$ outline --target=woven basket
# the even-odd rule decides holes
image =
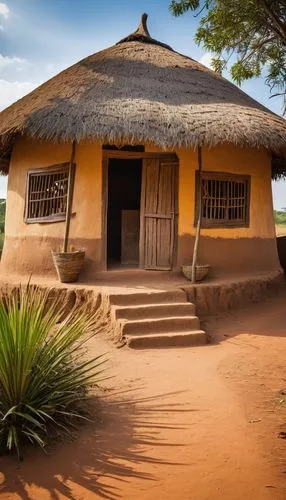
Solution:
[[[202,281],[206,276],[207,275],[210,268],[210,266],[208,265],[196,265],[196,269],[195,278],[196,281]],[[184,275],[188,280],[192,280],[192,266],[190,265],[186,265],[182,266],[182,271]]]
[[[58,252],[52,251],[52,255],[54,264],[56,269],[59,280],[63,283],[68,283],[73,282],[78,280],[81,271],[83,267],[85,256],[85,252],[80,250],[81,251],[67,252]]]

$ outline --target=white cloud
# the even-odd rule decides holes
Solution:
[[[7,198],[7,186],[8,176],[0,176],[0,198]]]
[[[213,56],[214,55],[208,52],[207,52],[200,58],[199,62],[205,66],[211,69],[212,69],[211,63]]]
[[[41,84],[56,73],[58,72],[59,68],[53,63],[46,62],[40,65],[26,59],[14,56],[5,56],[0,53],[0,111],[19,99]]]
[[[16,57],[2,56],[4,55],[0,54],[0,71],[8,66],[12,66],[16,64],[17,68],[22,67],[22,66],[27,64],[28,62],[27,60],[22,58]]]
[[[4,31],[4,26],[2,25],[0,25],[0,31]]]
[[[6,80],[0,79],[0,110],[5,108],[31,91],[39,85],[39,83],[27,82],[20,82],[18,81],[10,82]]]
[[[8,5],[6,3],[2,2],[0,2],[0,15],[1,15],[5,18],[7,19],[9,16],[10,11]]]

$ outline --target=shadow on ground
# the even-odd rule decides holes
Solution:
[[[242,335],[284,338],[286,337],[285,317],[286,317],[286,288],[284,287],[274,296],[268,298],[260,302],[251,304],[246,307],[212,316],[204,317],[201,323],[202,328],[207,332],[210,344],[219,344],[230,338],[234,338]]]
[[[105,499],[112,500],[120,496],[120,483],[138,478],[148,481],[156,481],[156,474],[144,473],[144,465],[153,464],[156,471],[156,464],[177,465],[187,465],[168,461],[164,456],[168,455],[167,448],[172,447],[184,447],[182,442],[169,442],[163,438],[162,432],[168,428],[179,432],[190,425],[190,419],[183,416],[198,410],[188,408],[184,405],[168,404],[168,399],[173,393],[165,394],[147,398],[134,397],[133,391],[124,390],[120,393],[110,392],[99,398],[92,398],[91,407],[98,420],[96,424],[88,424],[79,433],[75,441],[68,443],[49,451],[47,455],[34,450],[27,450],[25,461],[18,465],[15,457],[3,457],[0,462],[2,477],[1,496],[29,500],[39,498],[50,498],[55,500],[63,497],[71,499],[80,498],[93,494]],[[174,415],[180,413],[179,421],[189,420],[176,425]],[[73,496],[76,488],[77,496]],[[30,493],[33,486],[33,494]]]

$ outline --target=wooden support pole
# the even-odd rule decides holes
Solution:
[[[198,202],[197,212],[198,216],[197,220],[196,233],[193,253],[192,270],[192,283],[196,283],[196,268],[198,256],[200,236],[201,227],[202,211],[202,181],[201,177],[202,165],[202,155],[201,148],[199,145],[198,150],[198,175],[197,190],[198,188],[197,197],[197,204]]]
[[[74,140],[72,144],[72,149],[70,161],[69,166],[68,183],[67,198],[66,217],[65,222],[65,230],[63,248],[63,253],[67,252],[68,248],[69,235],[71,215],[72,211],[72,204],[74,184],[74,165],[75,151],[76,143]]]

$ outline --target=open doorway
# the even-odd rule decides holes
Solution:
[[[107,225],[107,264],[108,268],[122,266],[139,267],[140,213],[142,166],[142,160],[138,159],[124,159],[110,158],[108,166],[108,202]]]

